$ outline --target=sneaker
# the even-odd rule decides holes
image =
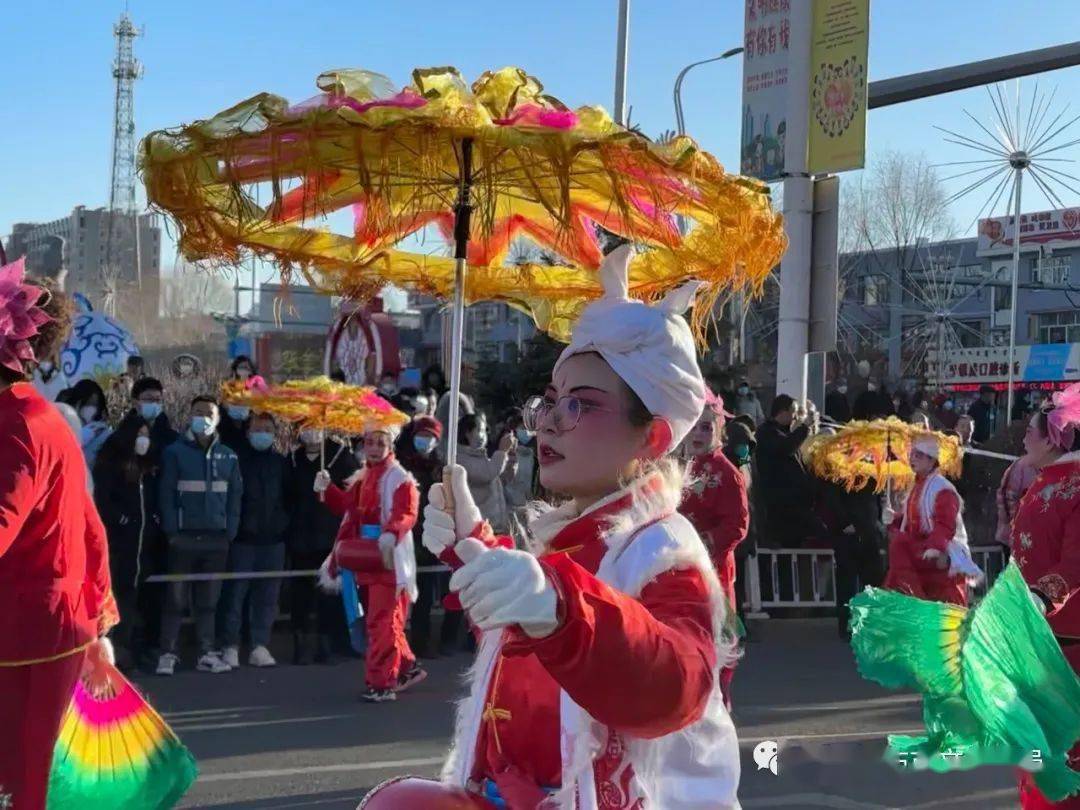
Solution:
[[[224,648],[220,656],[222,661],[231,668],[239,668],[239,652],[238,647],[233,646],[229,646]]]
[[[422,681],[427,677],[428,673],[418,665],[414,664],[408,671],[399,675],[398,683],[394,689],[395,692],[401,692]]]
[[[361,699],[366,702],[377,703],[391,701],[395,701],[398,697],[393,689],[380,689],[370,688],[361,695]]]
[[[163,653],[158,659],[156,670],[156,674],[162,676],[170,676],[174,675],[175,668],[178,661],[178,657],[170,653]]]
[[[276,665],[276,661],[266,647],[261,645],[253,648],[250,653],[248,661],[249,665],[255,667],[272,667]]]
[[[198,671],[207,672],[214,674],[219,674],[231,671],[232,667],[222,658],[221,654],[215,651],[210,651],[203,654],[199,659],[196,667]]]

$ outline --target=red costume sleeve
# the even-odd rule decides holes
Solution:
[[[349,508],[353,504],[354,498],[351,494],[353,489],[343,490],[332,482],[325,492],[325,503],[330,512],[336,516],[341,517],[345,515]]]
[[[487,521],[480,521],[469,536],[480,541],[489,548],[501,548],[513,549],[515,545],[512,537],[504,535],[495,535]],[[448,547],[439,555],[439,559],[453,570],[463,567],[464,563],[458,556],[452,547]],[[456,595],[450,594],[448,598],[457,599]]]
[[[0,556],[4,555],[14,542],[24,523],[35,500],[35,481],[37,465],[30,443],[30,436],[23,430],[0,433],[0,479]]]
[[[937,494],[934,502],[931,531],[923,541],[930,547],[942,552],[946,552],[950,541],[955,537],[960,508],[960,501],[957,494],[949,490],[945,490]]]
[[[1061,553],[1058,562],[1036,582],[1035,589],[1050,599],[1055,611],[1080,590],[1080,507],[1063,519],[1063,532],[1061,540]]]
[[[85,538],[86,544],[87,580],[93,587],[95,598],[93,612],[98,618],[98,634],[103,635],[119,622],[120,618],[112,591],[109,565],[107,536],[91,497],[86,494],[84,509],[86,527]]]
[[[533,640],[516,628],[509,630],[503,650],[505,655],[535,655],[570,697],[599,722],[640,738],[656,738],[680,729],[701,718],[712,688],[716,656],[708,591],[702,575],[696,570],[666,571],[644,588],[639,601],[605,584],[564,554],[543,560],[560,594],[561,627],[548,637]]]
[[[732,466],[721,466],[720,471],[721,484],[716,494],[717,508],[715,512],[715,522],[709,532],[715,557],[719,558],[734,548],[746,538],[749,526],[749,509],[746,488],[741,474]]]
[[[394,491],[389,519],[382,528],[384,532],[391,532],[397,536],[398,542],[402,541],[403,536],[415,526],[419,511],[419,491],[417,485],[411,480],[403,483]]]

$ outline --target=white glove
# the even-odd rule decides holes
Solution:
[[[342,587],[342,581],[339,573],[331,574],[331,569],[333,562],[334,553],[332,550],[318,570],[317,575],[317,588],[324,593],[331,594],[340,594]]]
[[[422,545],[436,557],[440,557],[447,548],[454,546],[457,540],[454,517],[442,509],[429,502],[424,511],[424,523],[422,535]],[[441,487],[441,484],[436,484],[431,488]]]
[[[890,505],[886,505],[882,510],[882,522],[887,527],[891,526],[894,521],[896,516],[896,512]]]
[[[1044,600],[1035,592],[1029,590],[1029,595],[1032,601],[1041,615],[1045,616],[1047,612],[1047,606]]]
[[[314,492],[321,494],[327,491],[331,483],[331,475],[325,470],[320,470],[315,477],[313,487]]]
[[[385,532],[378,538],[378,544],[384,566],[389,570],[394,570],[394,562],[393,557],[394,551],[397,541],[397,536],[390,532]]]
[[[466,470],[458,464],[446,468],[450,471],[453,505],[453,511],[455,535],[458,540],[469,537],[482,517],[468,487]],[[447,514],[447,502],[443,483],[435,483],[429,491],[429,504],[425,511],[425,533],[429,513],[427,510],[433,506]]]
[[[469,614],[471,619],[483,632],[518,624],[529,637],[542,638],[557,630],[557,595],[535,556],[523,551],[499,548],[486,550],[452,575],[449,588],[458,594],[463,607]]]

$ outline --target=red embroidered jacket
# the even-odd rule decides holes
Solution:
[[[1080,599],[1074,596],[1080,589],[1080,452],[1074,452],[1043,468],[1022,499],[1012,524],[1011,539],[1012,553],[1029,585],[1052,603],[1047,617],[1050,626],[1058,637],[1080,639]]]

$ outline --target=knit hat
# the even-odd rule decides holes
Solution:
[[[440,421],[431,416],[424,415],[415,418],[412,422],[412,431],[414,435],[419,432],[427,432],[433,434],[437,439],[441,439],[443,434],[443,429]]]

